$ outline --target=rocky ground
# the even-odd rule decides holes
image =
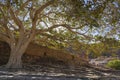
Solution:
[[[64,66],[60,66],[46,65],[24,65],[24,68],[22,69],[17,70],[15,69],[4,69],[4,66],[0,68],[0,80],[120,80],[120,71],[113,72],[111,71],[112,72],[106,71],[107,72],[98,70],[92,68],[86,67],[81,67],[77,68]]]

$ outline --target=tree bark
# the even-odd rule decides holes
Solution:
[[[22,62],[21,58],[25,51],[27,47],[26,45],[20,45],[17,49],[17,47],[12,48],[11,51],[9,59],[7,65],[6,63],[6,68],[22,68]]]

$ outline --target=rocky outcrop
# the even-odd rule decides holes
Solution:
[[[43,46],[33,43],[31,43],[28,47],[24,55],[23,56],[23,62],[30,63],[39,63],[37,64],[42,63],[46,63],[46,64],[50,63],[61,64],[67,65],[76,66],[86,65],[88,63],[85,59],[80,57],[80,56],[76,54],[75,56],[75,54],[71,54],[60,50],[51,49],[47,47]],[[2,42],[1,43],[0,45],[2,46],[0,49],[0,58],[1,56],[0,64],[5,64],[7,62],[9,55],[10,50],[7,44]]]
[[[26,54],[36,56],[38,57],[39,56],[38,60],[44,61],[42,60],[47,59],[49,59],[46,61],[49,61],[53,59],[52,63],[53,61],[57,61],[59,63],[64,63],[76,66],[78,66],[87,64],[87,62],[83,57],[82,59],[79,55],[75,54],[77,55],[73,54],[72,54],[59,50],[51,49],[47,47],[38,45],[39,44],[31,43],[28,47],[27,51],[26,49]]]

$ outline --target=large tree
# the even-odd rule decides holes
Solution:
[[[38,37],[42,39],[42,38],[45,39],[45,37],[52,38],[58,40],[61,38],[55,37],[57,36],[53,33],[56,31],[62,30],[66,31],[70,31],[73,33],[78,34],[82,37],[87,38],[91,38],[85,34],[88,29],[91,28],[99,26],[98,21],[100,18],[101,20],[102,15],[107,4],[112,2],[108,0],[98,1],[100,0],[89,1],[85,0],[1,0],[0,3],[0,40],[6,41],[9,45],[11,49],[11,51],[8,63],[6,64],[6,68],[20,68],[22,67],[22,63],[21,58],[30,42],[33,40],[36,40],[36,37],[38,40]],[[85,31],[82,31],[83,28],[85,28]]]

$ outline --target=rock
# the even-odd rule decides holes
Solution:
[[[22,58],[22,59],[24,63],[37,64],[42,64],[40,63],[48,64],[63,65],[71,66],[69,65],[73,64],[75,66],[80,66],[89,64],[88,63],[88,61],[79,56],[80,55],[74,54],[76,55],[72,54],[59,50],[51,49],[47,47],[43,46],[33,43],[32,43],[30,44],[29,45],[25,53]],[[5,43],[4,42],[0,42],[0,65],[6,64],[8,60],[10,54],[10,50],[9,46]]]

